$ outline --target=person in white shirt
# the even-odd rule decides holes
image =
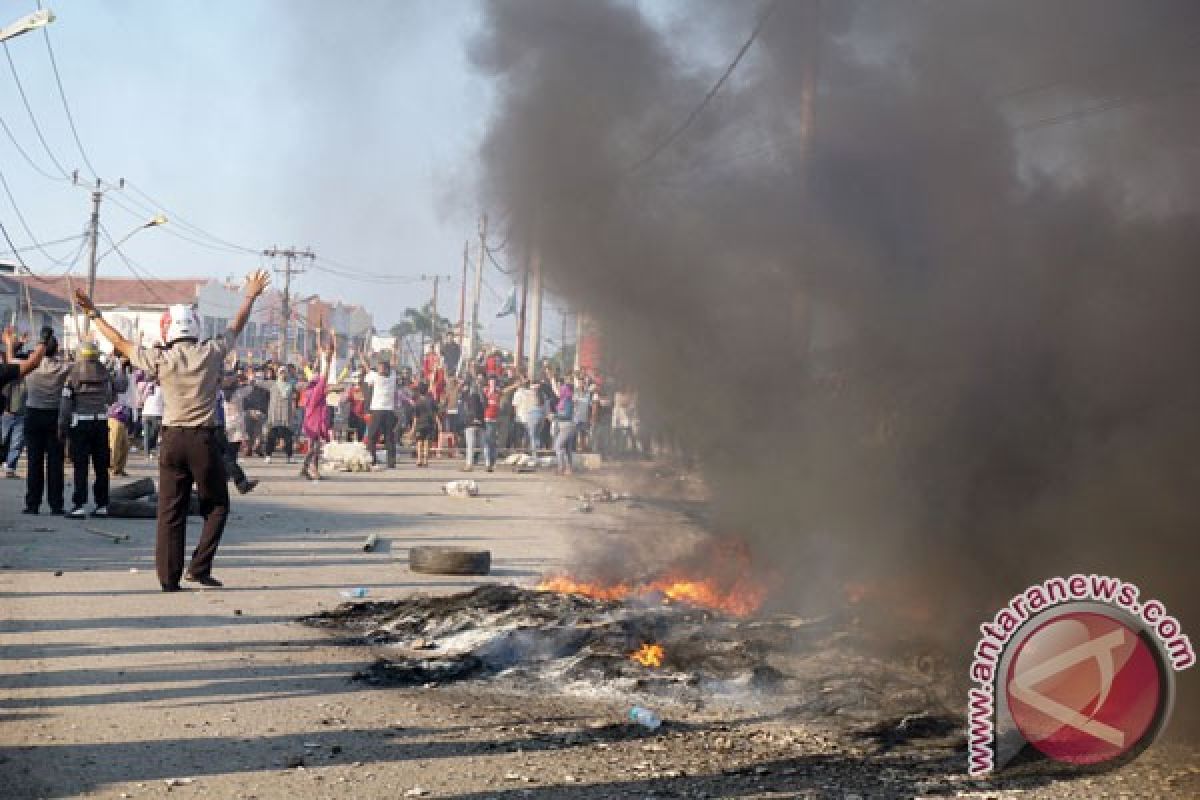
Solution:
[[[392,469],[396,467],[396,456],[397,450],[395,405],[396,401],[397,378],[388,361],[380,359],[375,369],[370,371],[363,379],[363,386],[370,389],[369,420],[366,446],[371,455],[373,466],[377,463],[375,451],[381,432],[384,438],[387,468]]]
[[[543,407],[540,402],[537,389],[532,386],[528,378],[522,378],[520,388],[516,390],[513,399],[514,411],[527,432],[531,456],[537,458],[537,432],[544,417]]]
[[[142,421],[143,442],[146,458],[150,460],[152,451],[156,449],[161,428],[164,409],[163,393],[157,379],[149,378],[141,383]]]

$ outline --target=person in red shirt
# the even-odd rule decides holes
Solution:
[[[364,441],[366,429],[366,414],[363,394],[360,386],[356,382],[352,382],[345,394],[345,401],[348,407],[347,422],[348,427],[355,435],[355,441]]]
[[[496,350],[491,353],[487,358],[485,362],[485,370],[486,374],[489,378],[498,377],[501,371],[502,361],[500,351]]]
[[[485,402],[484,413],[484,454],[487,472],[493,472],[497,458],[497,437],[500,406],[502,393],[499,387],[495,376],[489,376],[483,393]]]

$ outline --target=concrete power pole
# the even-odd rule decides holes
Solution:
[[[486,253],[487,217],[486,213],[481,216],[479,227],[479,234],[480,246],[473,291],[472,308],[467,345],[465,349],[467,359],[468,369],[472,367],[475,356],[475,344],[478,334],[479,322],[480,299],[482,288],[482,278]]]
[[[469,262],[469,240],[464,242],[462,273],[462,277],[460,289],[460,307],[458,332],[460,346],[465,336],[466,315],[465,317],[466,303],[466,291]]]
[[[282,322],[280,356],[280,362],[284,364],[288,363],[290,336],[291,297],[291,279],[293,274],[303,274],[304,270],[294,266],[295,260],[299,258],[315,259],[315,255],[310,248],[303,251],[297,251],[294,247],[281,249],[274,247],[263,251],[263,255],[272,258],[282,257],[284,261],[284,268],[273,270],[284,275],[284,284],[282,296]]]
[[[530,335],[529,357],[531,378],[536,376],[540,357],[541,349],[542,328],[541,324],[543,293],[542,264],[540,249],[535,249],[531,256],[532,286],[533,303],[529,321]]]
[[[527,302],[529,286],[529,275],[530,271],[527,257],[522,271],[521,292],[521,299],[518,314],[516,334],[516,364],[519,371],[523,370],[532,378],[532,371],[525,368],[525,337]]]
[[[91,192],[92,210],[88,228],[89,250],[87,292],[89,297],[95,302],[95,285],[97,274],[98,240],[100,217],[100,208],[104,190],[101,182],[98,177]],[[85,316],[83,320],[83,333],[87,334],[90,330],[90,318]],[[73,177],[75,181],[79,180],[77,171]],[[120,187],[125,186],[123,177],[120,181]]]

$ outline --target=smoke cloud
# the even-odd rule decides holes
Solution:
[[[808,608],[850,579],[920,588],[945,624],[975,625],[1025,585],[1057,573],[1100,572],[1135,581],[1200,631],[1195,575],[1200,489],[1200,228],[1196,225],[1199,110],[1194,101],[1200,7],[1190,2],[783,2],[770,5],[689,3],[687,21],[650,19],[629,3],[595,0],[508,0],[489,5],[470,57],[497,89],[498,105],[482,150],[486,200],[511,215],[514,247],[540,251],[550,288],[599,321],[609,357],[640,394],[644,422],[697,456],[711,488],[718,531],[748,539],[756,556],[785,574],[780,601]],[[766,8],[770,13],[744,62],[692,124],[649,162],[642,163],[695,107]]]

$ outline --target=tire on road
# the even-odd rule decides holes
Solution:
[[[132,499],[110,498],[108,508],[109,517],[136,519],[154,519],[157,515],[157,501],[148,502],[145,498]]]
[[[490,573],[491,559],[490,551],[436,546],[417,546],[409,549],[409,571],[431,574],[462,575],[486,575]]]
[[[134,500],[156,493],[156,487],[152,478],[143,478],[110,488],[109,497],[110,501],[119,500]]]

